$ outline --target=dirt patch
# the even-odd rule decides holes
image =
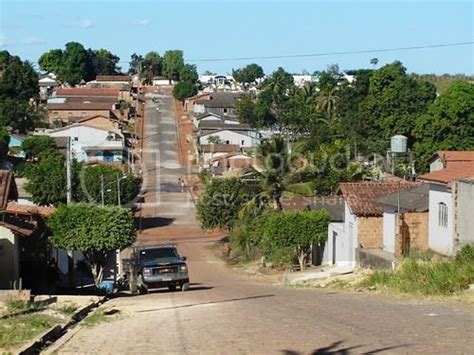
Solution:
[[[182,166],[197,166],[197,162],[195,159],[193,139],[193,125],[189,115],[185,112],[182,104],[179,100],[175,100],[174,103],[175,113],[175,117],[177,124],[178,133],[179,139],[179,150],[178,148],[179,156],[179,161]]]

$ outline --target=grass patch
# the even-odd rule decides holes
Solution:
[[[474,247],[470,246],[465,246],[457,255],[455,259],[449,260],[429,260],[425,257],[422,258],[410,257],[404,260],[396,270],[392,271],[376,271],[358,285],[363,288],[382,289],[403,293],[423,295],[453,295],[469,288],[470,284],[474,283]]]
[[[103,313],[104,312],[99,310],[95,312],[86,317],[83,323],[85,326],[92,327],[101,323],[109,320],[105,314]]]
[[[29,309],[30,308],[30,304],[28,302],[19,300],[9,300],[5,302],[5,303],[9,311],[13,312],[17,312]]]
[[[44,332],[61,321],[59,319],[52,316],[39,314],[32,314],[30,315],[26,315],[0,320],[0,348],[4,349],[8,349],[20,346],[31,340],[36,336]]]
[[[58,308],[57,307],[57,311],[67,316],[70,316],[76,312],[76,310],[80,307],[74,303],[69,303],[71,304],[66,304]]]

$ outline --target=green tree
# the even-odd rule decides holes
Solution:
[[[141,78],[145,83],[150,84],[152,83],[153,77],[163,75],[163,58],[156,52],[152,51],[147,53],[141,62],[139,69]]]
[[[118,205],[118,190],[120,187],[120,204],[124,205],[131,202],[137,195],[140,189],[140,180],[131,174],[124,174],[120,169],[105,165],[95,165],[97,166],[85,167],[80,173],[80,188],[77,192],[77,201],[96,203],[101,204],[102,178],[104,182],[104,205]]]
[[[137,74],[140,72],[142,64],[144,59],[142,55],[139,55],[135,53],[134,52],[131,56],[130,60],[128,73],[131,74]]]
[[[261,235],[260,243],[263,253],[271,260],[278,262],[288,263],[295,259],[298,260],[301,270],[305,269],[312,245],[320,243],[327,239],[327,230],[330,219],[329,214],[325,211],[305,211],[303,212],[275,212],[262,216],[259,222],[261,225],[258,230]]]
[[[7,155],[9,151],[10,136],[8,132],[4,126],[0,124],[0,161],[3,161]]]
[[[198,80],[199,76],[195,65],[187,64],[185,64],[182,68],[179,75],[179,80],[182,81],[187,81],[191,83],[196,84]]]
[[[101,282],[103,271],[107,258],[115,253],[117,249],[122,249],[131,245],[135,240],[136,236],[132,212],[126,209],[119,207],[99,207],[94,205],[82,204],[74,204],[69,206],[61,205],[54,214],[50,216],[48,222],[53,234],[50,238],[53,245],[59,248],[71,251],[76,250],[81,251],[92,272],[97,286]]]
[[[291,159],[287,147],[287,143],[283,137],[279,136],[275,136],[270,139],[266,139],[262,140],[261,144],[257,147],[256,156],[262,169],[261,171],[252,167],[244,170],[244,177],[248,179],[254,179],[259,181],[260,189],[260,194],[256,197],[261,201],[269,201],[274,210],[282,210],[281,198],[287,186],[291,165]]]
[[[10,127],[12,131],[17,131],[21,133],[25,133],[32,130],[37,127],[44,126],[45,124],[45,116],[44,111],[39,108],[37,108],[25,101],[18,100],[13,97],[8,97],[0,100],[0,123],[7,127]]]
[[[81,81],[86,79],[88,71],[88,60],[87,53],[82,44],[75,42],[70,42],[66,44],[61,67],[58,74],[60,79],[68,83],[73,86],[78,85]]]
[[[264,77],[264,72],[261,66],[257,65],[259,64],[252,63],[242,68],[236,70],[232,70],[232,75],[235,80],[240,83],[254,83],[259,79]]]
[[[109,51],[105,49],[93,50],[90,49],[87,51],[88,55],[88,59],[91,69],[92,79],[99,75],[115,75],[120,73],[120,68],[118,65],[120,58]]]
[[[209,136],[208,139],[209,144],[222,144],[224,143],[219,136],[215,135],[211,135],[213,136]]]
[[[235,225],[239,215],[239,211],[252,197],[251,191],[247,185],[242,182],[239,178],[233,177],[231,178],[214,178],[207,184],[206,189],[197,202],[197,216],[201,224],[202,228],[207,229],[219,228],[231,230]]]
[[[272,110],[272,94],[268,91],[262,91],[255,100],[250,94],[242,94],[235,102],[234,112],[235,112],[239,122],[248,124],[252,127],[256,128],[269,127],[276,123],[275,116]]]
[[[169,50],[164,53],[163,60],[163,75],[167,77],[168,79],[178,81],[180,80],[180,74],[183,70],[184,66],[183,52],[180,50]]]
[[[414,147],[417,159],[417,167],[420,172],[426,171],[428,167],[428,158],[438,150],[474,150],[474,85],[465,81],[458,81],[448,88],[445,94],[439,96],[436,100],[429,108],[428,112],[420,116],[416,121],[414,130],[414,134],[416,141]]]
[[[51,49],[51,50],[41,55],[38,61],[39,66],[43,71],[55,73],[55,74],[59,73],[62,67],[64,52],[60,49]]]
[[[7,51],[0,51],[0,102],[8,98],[23,102],[27,102],[31,99],[36,99],[39,93],[38,76],[30,63],[26,61],[22,62],[18,56],[13,56]]]
[[[56,146],[53,137],[40,135],[41,136],[31,136],[27,138],[23,141],[21,145],[21,149],[26,153],[27,158],[32,158],[37,157],[42,153],[56,150]]]
[[[418,116],[426,112],[429,106],[434,100],[436,96],[436,89],[431,83],[423,81],[418,81],[407,75],[405,67],[399,62],[395,62],[384,66],[374,72],[371,77],[368,95],[364,101],[363,106],[365,117],[372,117],[372,120],[376,122],[377,131],[379,132],[375,138],[381,140],[388,141],[390,137],[396,134],[401,134],[408,137],[410,146],[413,142],[413,132],[414,124]]]
[[[175,98],[181,101],[183,101],[188,97],[190,97],[197,94],[198,90],[195,84],[192,83],[187,81],[181,81],[175,85],[173,89],[173,94]]]
[[[26,189],[32,196],[33,202],[40,205],[57,205],[66,202],[66,193],[67,189],[66,182],[65,156],[58,151],[50,150],[38,155],[38,162],[29,165],[25,170],[25,174],[28,179]]]

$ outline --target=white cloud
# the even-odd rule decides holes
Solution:
[[[44,44],[45,42],[45,41],[40,39],[36,37],[28,37],[21,40],[21,44],[28,45],[37,45]]]
[[[143,18],[141,19],[136,19],[133,23],[134,25],[143,26],[148,26],[150,24],[150,20],[148,19]]]
[[[77,23],[78,26],[82,28],[87,29],[93,27],[93,22],[89,19],[80,19]]]

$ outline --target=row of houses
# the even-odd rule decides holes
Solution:
[[[355,266],[358,262],[370,264],[377,260],[388,266],[397,258],[414,250],[421,251],[431,250],[441,255],[452,256],[465,244],[474,243],[474,229],[471,221],[474,208],[474,152],[438,151],[431,160],[431,171],[418,177],[416,183],[394,178],[378,182],[359,182],[341,183],[335,196],[283,200],[285,210],[325,210],[332,216],[328,229],[328,237],[324,245],[315,246],[313,253],[313,263],[318,264],[332,264],[340,266]]]

